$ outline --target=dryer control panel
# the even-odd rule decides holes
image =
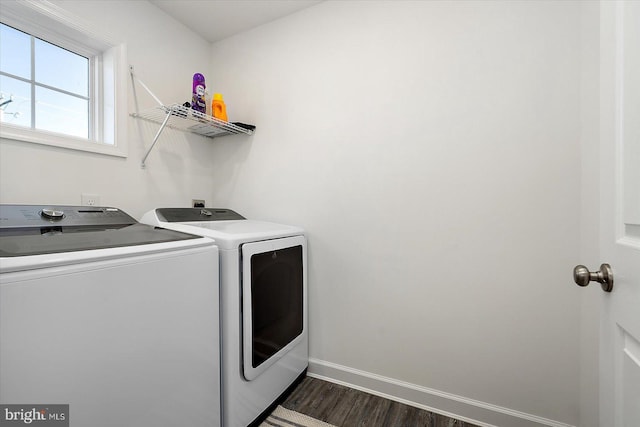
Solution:
[[[245,220],[244,217],[232,210],[221,208],[158,208],[156,211],[156,215],[161,222],[184,222],[207,221]]]

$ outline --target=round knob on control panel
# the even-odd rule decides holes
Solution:
[[[41,212],[41,216],[44,218],[51,220],[61,220],[64,216],[64,212],[62,211],[51,209],[43,209]]]

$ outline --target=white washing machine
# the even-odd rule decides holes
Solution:
[[[98,207],[0,205],[0,404],[22,405],[24,413],[47,414],[47,405],[68,405],[67,421],[73,426],[111,427],[116,426],[191,426],[212,427],[221,426],[220,403],[218,249],[211,239],[143,225],[119,209]]]
[[[308,366],[306,239],[303,230],[296,227],[246,219],[229,209],[164,208],[151,211],[142,216],[141,222],[180,231],[214,238],[219,248],[220,263],[222,358],[222,403],[223,423],[224,427],[244,427],[258,424],[269,412],[305,374]]]

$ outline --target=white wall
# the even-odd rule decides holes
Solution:
[[[147,169],[141,169],[140,162],[158,127],[128,116],[128,135],[129,157],[125,159],[0,139],[0,203],[60,204],[80,204],[80,193],[98,193],[102,205],[119,207],[138,218],[146,211],[157,206],[190,206],[192,197],[211,200],[213,193],[211,167],[212,147],[211,140],[171,130],[166,130],[147,160]],[[199,71],[205,73],[210,67],[209,44],[148,2],[112,1],[55,1],[54,4],[77,16],[88,25],[118,41],[126,43],[130,64],[134,66],[136,73],[164,103],[183,102],[190,99],[192,74]],[[140,108],[145,109],[156,104],[139,85],[136,89]],[[135,111],[131,80],[127,74],[129,112]]]
[[[233,208],[247,216],[301,225],[308,231],[310,246],[310,349],[313,372],[366,387],[376,377],[378,392],[390,391],[397,382],[421,395],[419,403],[429,406],[434,393],[445,392],[498,412],[516,410],[501,425],[578,424],[580,397],[580,289],[571,282],[571,268],[579,262],[581,190],[581,133],[585,115],[579,104],[589,86],[581,83],[582,50],[582,37],[592,35],[582,24],[580,2],[378,2],[326,2],[278,21],[214,44],[211,75],[215,91],[224,93],[230,119],[257,124],[257,133],[248,141],[219,141],[214,148],[215,205]],[[492,423],[491,415],[474,415],[472,408],[460,408],[460,414]],[[593,345],[584,334],[583,349]]]

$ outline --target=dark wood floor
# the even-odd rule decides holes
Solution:
[[[282,404],[285,408],[296,411],[339,427],[354,427],[358,426],[379,427],[475,427],[477,426],[373,395],[329,382],[309,377],[305,377]]]

